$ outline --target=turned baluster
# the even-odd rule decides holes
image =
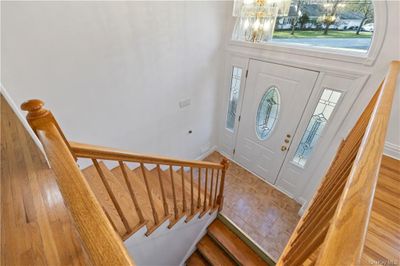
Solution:
[[[119,163],[124,179],[127,186],[132,200],[139,218],[140,225],[141,224],[145,222],[145,220],[143,214],[141,210],[132,185],[128,177],[126,168],[125,164],[121,161],[119,161]]]
[[[184,179],[185,181],[184,172],[184,168],[182,165],[181,169],[181,173],[182,185],[182,192],[183,208],[183,212],[186,213],[187,211],[186,198],[185,193],[186,195],[185,190],[185,183]]]
[[[120,216],[123,223],[127,232],[130,232],[130,227],[126,218],[111,188],[109,183],[102,170],[99,164],[96,159],[92,159],[92,161],[109,195],[117,211],[119,216]]]
[[[218,189],[219,175],[220,171],[221,170],[217,169],[216,179],[215,188],[214,197],[213,204],[213,208],[215,208],[217,203],[217,197]]]
[[[200,209],[201,205],[201,168],[198,168],[198,194],[197,205],[197,209]]]
[[[209,207],[212,207],[212,198],[213,190],[214,174],[214,169],[211,169],[211,175],[210,190],[209,203]]]
[[[204,194],[203,210],[204,213],[206,211],[207,207],[207,193],[208,177],[208,170],[209,169],[205,168],[205,179]]]
[[[223,166],[221,173],[221,176],[219,194],[217,199],[217,203],[219,206],[219,211],[221,211],[223,207],[223,203],[224,197],[223,195],[224,191],[225,178],[226,172],[229,166],[229,162],[225,157],[221,162],[221,163]]]
[[[176,193],[174,183],[174,179],[172,166],[169,167],[171,181],[173,197],[174,209],[174,215],[176,221],[179,217],[177,204]]]
[[[193,167],[190,167],[190,173],[191,189],[191,215],[195,214],[194,213],[194,194],[193,179]]]
[[[145,184],[145,185],[150,203],[152,211],[155,224],[158,225],[159,223],[159,218],[155,208],[152,194],[147,178],[145,168],[143,163],[140,163],[140,166]]]
[[[164,215],[167,216],[169,215],[169,211],[167,202],[166,198],[164,185],[162,179],[161,171],[160,166],[161,165],[157,164],[157,171],[159,179],[160,186],[161,190],[162,198],[163,201]]]

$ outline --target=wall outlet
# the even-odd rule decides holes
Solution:
[[[179,107],[182,108],[189,106],[191,104],[191,100],[189,97],[188,99],[184,99],[179,101]]]

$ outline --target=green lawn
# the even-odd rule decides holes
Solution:
[[[328,31],[328,35],[323,35],[323,31],[306,31],[296,30],[294,34],[295,35],[290,35],[291,31],[286,30],[284,31],[275,31],[273,37],[274,38],[279,38],[283,39],[292,38],[371,38],[373,33],[369,32],[361,32],[358,36],[355,31],[344,31],[330,30]]]

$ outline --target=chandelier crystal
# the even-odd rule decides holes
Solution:
[[[235,39],[251,42],[258,42],[271,40],[277,15],[287,15],[290,7],[291,0],[245,0],[239,4],[234,9],[239,17],[235,27]]]

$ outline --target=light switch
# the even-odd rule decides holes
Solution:
[[[182,108],[189,106],[191,104],[191,100],[189,97],[188,99],[184,99],[179,101],[179,107]]]

